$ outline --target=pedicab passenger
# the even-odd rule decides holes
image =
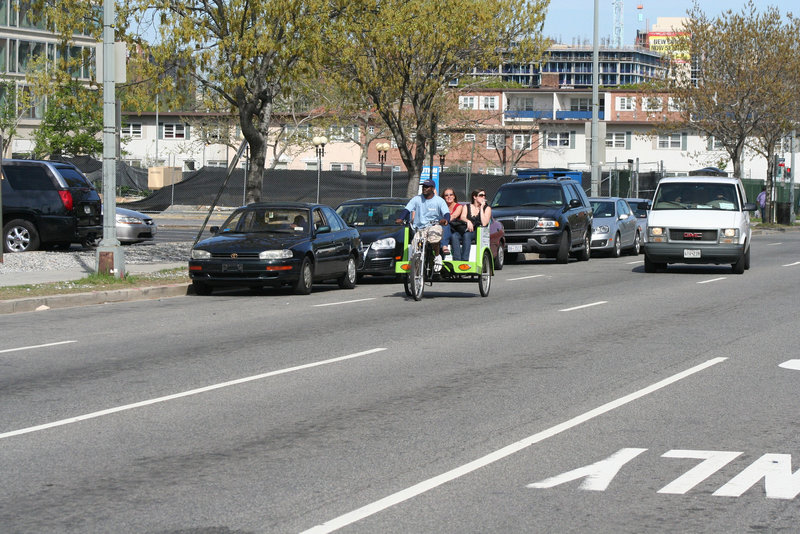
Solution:
[[[478,226],[482,226],[486,227],[490,224],[491,218],[491,207],[487,205],[485,189],[476,189],[471,192],[471,203],[466,206],[462,213],[462,220],[467,224],[467,231],[465,232],[462,247],[462,256],[465,261],[469,261],[471,246],[476,235]]]

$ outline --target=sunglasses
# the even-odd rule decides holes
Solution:
[[[484,197],[487,195],[484,193],[480,193],[476,196],[479,197]]]
[[[444,194],[444,197],[453,197],[456,195],[452,194]]]

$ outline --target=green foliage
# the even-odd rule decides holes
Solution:
[[[103,145],[102,141],[98,136],[102,129],[102,111],[99,92],[88,88],[76,81],[72,81],[58,87],[49,100],[48,105],[40,125],[34,133],[35,146],[34,151],[37,158],[49,157],[85,155],[96,156],[102,153]]]

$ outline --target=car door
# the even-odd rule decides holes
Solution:
[[[312,231],[313,247],[316,261],[315,272],[315,277],[322,278],[330,276],[334,271],[337,253],[336,236],[329,225],[327,220],[321,208],[317,207],[312,210],[312,222],[313,226]]]
[[[335,249],[331,266],[331,273],[340,274],[346,272],[347,268],[347,263],[351,250],[352,243],[351,238],[351,233],[344,222],[333,209],[327,206],[322,206],[322,211],[328,224],[331,228],[331,233],[333,237],[332,242]]]
[[[617,215],[618,219],[622,245],[625,247],[633,245],[638,224],[635,216],[630,209],[628,203],[624,200],[617,200]]]
[[[577,207],[571,207],[568,220],[572,231],[572,240],[573,244],[578,244],[582,243],[585,235],[590,224],[590,205],[578,191],[576,187],[572,184],[565,184],[564,190],[568,203],[571,199],[575,199],[579,202]]]

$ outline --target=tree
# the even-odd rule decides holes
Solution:
[[[478,0],[356,0],[350,3],[348,12],[326,28],[324,46],[318,49],[324,63],[338,83],[367,97],[394,137],[402,159],[409,172],[407,196],[415,195],[431,139],[435,150],[438,121],[445,120],[446,99],[445,90],[448,84],[476,67],[495,65],[517,58],[535,62],[548,46],[541,32],[548,0],[500,0],[493,2]]]
[[[103,127],[100,92],[86,87],[78,81],[72,81],[58,86],[50,97],[41,124],[34,132],[34,156],[39,159],[48,157],[54,159],[67,155],[70,156],[85,155],[96,157],[102,153],[103,143],[98,137]]]
[[[20,121],[24,118],[30,106],[30,92],[20,91],[16,82],[12,80],[2,80],[0,83],[0,135],[2,135],[2,145],[0,154],[5,154],[13,139],[16,135]]]

